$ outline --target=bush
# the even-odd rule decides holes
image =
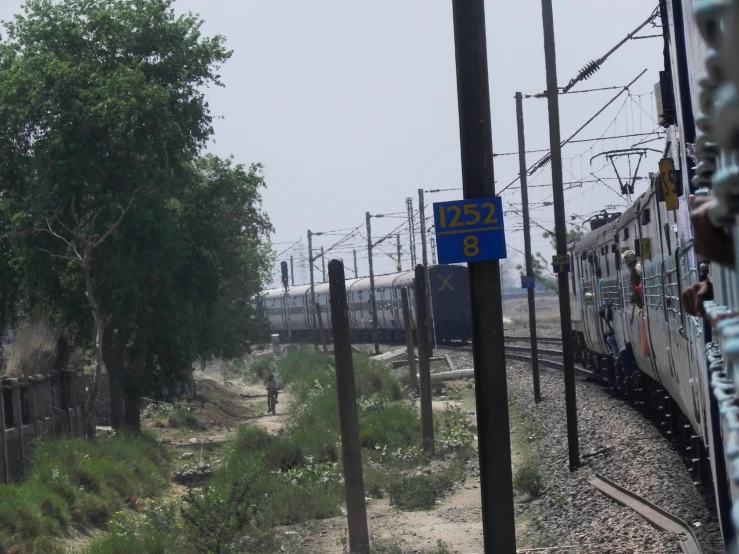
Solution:
[[[455,464],[436,474],[418,474],[397,479],[388,486],[388,494],[391,504],[403,510],[432,509],[438,499],[451,490],[455,483],[464,478],[464,468],[460,465]]]
[[[407,446],[419,441],[420,435],[420,419],[418,413],[406,405],[394,404],[381,412],[371,412],[363,415],[360,419],[360,440],[364,448],[372,448],[385,445],[393,447]]]
[[[237,428],[236,435],[231,444],[231,448],[230,452],[231,456],[246,457],[261,450],[270,444],[272,440],[266,430],[261,427],[250,425],[242,425]]]
[[[179,428],[201,430],[205,429],[206,427],[203,421],[194,413],[184,408],[177,408],[172,411],[167,420],[168,426],[172,428]]]
[[[514,478],[514,487],[518,490],[533,497],[538,497],[543,488],[543,478],[537,467],[532,464],[528,463],[521,466],[516,470]]]
[[[303,454],[300,446],[294,441],[290,439],[283,439],[273,443],[264,451],[264,459],[265,467],[283,471],[287,471],[303,464]]]
[[[25,377],[41,373],[45,373],[52,369],[62,369],[53,367],[57,354],[57,344],[60,334],[46,321],[43,320],[25,325],[16,330],[6,367],[7,376],[16,378]]]

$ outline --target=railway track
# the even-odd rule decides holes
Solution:
[[[593,486],[618,503],[633,510],[656,526],[666,531],[673,533],[679,537],[682,554],[702,554],[702,550],[694,533],[690,526],[680,519],[633,492],[622,487],[602,476],[598,475],[590,481]]]

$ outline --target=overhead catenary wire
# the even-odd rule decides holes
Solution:
[[[620,91],[607,103],[567,139],[562,142],[561,146],[568,144],[578,134],[602,113],[616,100],[625,92],[640,78],[648,71],[645,68],[641,73]],[[527,169],[527,174],[531,175],[535,171],[548,163],[551,155],[550,149],[547,154],[541,158]],[[501,194],[520,179],[520,175],[514,178],[510,183],[498,192],[499,196]]]

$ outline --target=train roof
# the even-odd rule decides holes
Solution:
[[[651,184],[649,189],[637,198],[625,211],[619,218],[587,234],[577,241],[573,243],[573,250],[577,252],[585,250],[593,250],[605,244],[611,244],[614,242],[613,237],[616,229],[621,229],[637,217],[643,206],[648,204],[650,199],[655,192]]]

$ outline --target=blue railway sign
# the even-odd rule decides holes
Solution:
[[[564,255],[560,256],[555,254],[552,259],[553,269],[553,273],[570,273],[570,259],[568,255]]]
[[[524,289],[535,289],[535,277],[533,276],[526,276],[522,275],[521,278],[521,288]]]
[[[434,203],[435,230],[440,264],[485,261],[503,259],[507,257],[503,217],[502,201],[499,197],[471,199],[438,203]]]

